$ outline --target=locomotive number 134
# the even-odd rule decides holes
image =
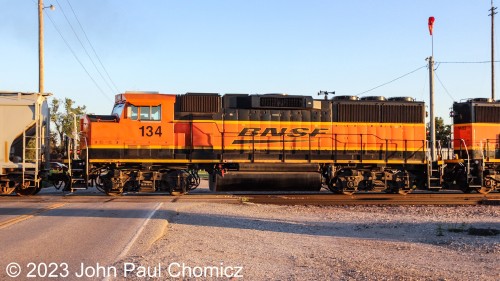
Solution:
[[[141,131],[141,136],[153,137],[151,136],[156,135],[157,135],[161,137],[162,133],[161,128],[161,126],[156,127],[156,129],[152,126],[142,126],[139,128]]]

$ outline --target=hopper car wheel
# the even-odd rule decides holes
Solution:
[[[15,188],[2,188],[0,194],[1,195],[8,195],[14,192]]]
[[[33,181],[26,181],[23,183],[19,183],[16,187],[16,194],[20,196],[28,196],[36,194],[38,188],[35,186],[35,182]]]
[[[37,187],[35,191],[32,195],[35,195],[39,193],[42,189],[42,187],[40,186],[38,187]]]
[[[7,182],[4,183],[6,184],[0,185],[0,195],[8,195],[15,191],[15,187],[12,183],[14,182],[9,181]]]

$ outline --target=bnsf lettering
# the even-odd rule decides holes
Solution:
[[[319,129],[317,128],[316,130],[315,128],[311,134],[312,138],[313,137],[319,134],[325,134],[327,133],[322,131],[328,131],[328,129]]]
[[[279,129],[277,128],[266,128],[262,130],[261,128],[243,128],[240,132],[238,136],[259,136],[263,137],[270,136],[281,136],[285,135],[288,137],[301,137],[309,135],[312,137],[322,134],[326,134],[327,129],[319,128],[314,129],[313,131],[309,133],[310,129],[306,128],[290,128],[292,129],[284,128]]]
[[[262,134],[260,135],[263,136],[267,136],[270,132],[271,134],[271,136],[280,136],[286,133],[286,128],[282,128],[278,134],[277,129],[278,128],[266,128]]]

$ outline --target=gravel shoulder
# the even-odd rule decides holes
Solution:
[[[500,207],[496,206],[297,206],[284,206],[249,204],[189,203],[165,203],[154,218],[155,223],[169,221],[162,228],[161,236],[157,234],[146,250],[132,252],[117,264],[132,263],[139,267],[161,267],[161,274],[148,279],[168,279],[172,277],[183,277],[188,280],[200,275],[202,269],[209,267],[221,269],[230,268],[229,273],[235,273],[234,268],[242,267],[241,274],[244,280],[500,280],[500,235],[492,236],[469,235],[467,230],[471,228],[492,229],[500,230]],[[229,276],[217,275],[206,271],[202,277],[223,277],[218,279],[227,280]],[[127,279],[134,280],[133,274]]]

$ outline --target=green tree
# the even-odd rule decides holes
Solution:
[[[73,100],[69,98],[64,98],[64,100],[60,99],[53,99],[51,103],[51,121],[53,125],[51,128],[56,132],[51,132],[51,143],[57,144],[61,150],[63,147],[63,141],[65,135],[73,137],[73,124],[74,120],[73,113],[76,117],[78,134],[80,129],[79,126],[79,120],[82,116],[86,114],[86,106],[77,106]]]
[[[447,147],[451,138],[451,125],[445,125],[444,122],[443,118],[439,117],[435,117],[435,130],[436,142],[440,141],[442,146],[443,147]],[[430,124],[427,124],[427,139],[430,140],[430,128],[429,130]]]

